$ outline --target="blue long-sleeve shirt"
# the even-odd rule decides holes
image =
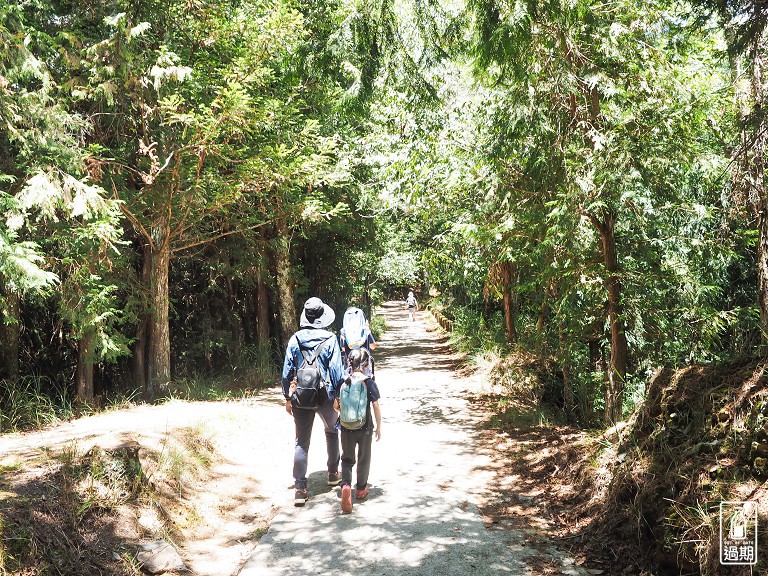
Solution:
[[[340,348],[336,336],[327,330],[315,328],[304,328],[295,333],[289,340],[286,351],[281,380],[282,391],[287,400],[290,396],[289,391],[290,383],[294,378],[297,370],[304,361],[299,342],[311,356],[315,347],[332,338],[323,347],[318,356],[318,364],[324,380],[329,383],[328,388],[328,395],[331,400],[335,398],[337,390],[346,377],[346,373],[342,361]]]

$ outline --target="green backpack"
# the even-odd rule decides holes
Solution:
[[[340,421],[342,426],[348,430],[357,430],[362,428],[366,423],[367,419],[368,397],[368,392],[366,382],[366,377],[359,379],[352,376],[342,384],[339,395],[340,411]]]

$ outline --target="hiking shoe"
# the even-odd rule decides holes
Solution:
[[[308,498],[308,492],[306,488],[302,489],[296,489],[295,493],[294,504],[296,507],[304,506]]]
[[[352,493],[351,488],[347,483],[342,487],[341,494],[341,509],[343,513],[351,513],[353,505],[352,502]]]
[[[356,490],[356,497],[358,500],[362,500],[368,497],[369,491],[368,486],[364,487],[366,488]]]
[[[330,486],[337,486],[341,481],[341,473],[339,472],[329,472],[328,477],[327,485]]]

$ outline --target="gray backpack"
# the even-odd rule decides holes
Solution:
[[[326,383],[323,379],[322,371],[318,365],[318,357],[320,352],[326,344],[336,337],[332,336],[327,339],[316,346],[310,356],[308,349],[298,342],[304,360],[296,373],[297,387],[291,395],[292,404],[296,407],[301,408],[316,408],[322,405],[327,398]]]

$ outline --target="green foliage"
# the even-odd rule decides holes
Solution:
[[[378,267],[375,275],[382,280],[385,284],[394,287],[414,286],[419,282],[420,268],[419,255],[401,238],[391,238],[384,247],[382,258],[378,262]]]
[[[600,412],[605,371],[611,352],[611,330],[618,326],[628,342],[627,399],[643,397],[643,381],[656,365],[718,360],[754,353],[760,337],[752,258],[758,242],[728,186],[737,121],[729,112],[733,85],[723,53],[746,54],[748,30],[738,23],[724,33],[707,18],[712,9],[732,19],[731,7],[699,1],[692,12],[678,3],[485,1],[458,3],[310,0],[306,2],[115,3],[31,2],[0,6],[0,285],[5,296],[28,294],[19,319],[3,314],[3,326],[24,328],[26,365],[33,365],[54,326],[63,328],[59,347],[44,364],[61,373],[69,372],[78,340],[95,340],[91,361],[123,384],[131,378],[126,357],[147,343],[146,322],[159,314],[157,293],[143,266],[162,250],[168,250],[171,350],[181,395],[209,395],[237,380],[247,389],[269,380],[280,356],[276,310],[281,308],[276,259],[288,259],[294,310],[310,295],[320,295],[338,311],[356,303],[371,316],[377,302],[415,287],[426,305],[428,292],[454,321],[456,344],[466,350],[518,349],[557,359],[584,416]],[[266,336],[255,328],[258,307],[268,305]],[[608,315],[610,288],[617,287],[618,318]],[[608,237],[615,242],[615,260],[606,257]]]
[[[379,339],[384,332],[386,331],[387,327],[386,322],[383,316],[379,314],[375,314],[369,318],[370,329],[372,334],[373,334],[374,338]]]
[[[477,355],[490,351],[506,349],[506,339],[504,328],[503,318],[500,312],[496,312],[492,316],[484,318],[482,312],[467,306],[455,306],[450,309],[454,322],[451,337],[451,343],[459,350]]]
[[[0,380],[0,431],[9,432],[37,429],[69,419],[74,413],[71,403],[71,399],[64,388],[58,397],[52,396],[49,390],[57,388],[45,381],[45,377],[35,376],[25,376],[14,382]]]
[[[554,356],[570,371],[583,415],[602,409],[602,376],[594,378],[590,345],[606,363],[611,348],[606,304],[609,281],[621,285],[622,324],[629,346],[628,400],[642,398],[643,382],[657,364],[723,359],[735,353],[735,341],[754,331],[754,300],[730,293],[734,277],[744,274],[743,236],[731,231],[725,143],[733,136],[727,99],[730,80],[720,56],[724,41],[716,29],[701,27],[675,4],[602,4],[586,1],[568,3],[470,2],[476,33],[468,59],[456,58],[440,66],[442,107],[412,110],[402,95],[388,91],[373,112],[376,125],[390,129],[366,141],[389,208],[396,212],[421,257],[427,284],[440,294],[440,302],[455,319],[456,338],[468,349],[482,349],[505,342],[500,300],[510,290],[519,345]],[[617,246],[616,269],[606,268],[602,231],[608,221]],[[508,280],[498,274],[506,266],[513,273]]]

